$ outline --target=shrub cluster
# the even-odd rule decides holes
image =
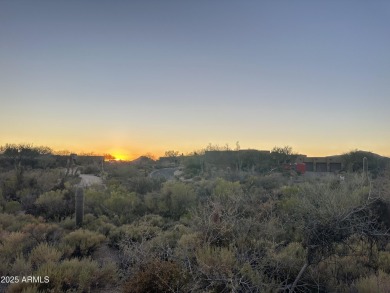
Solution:
[[[346,174],[344,180],[331,176],[293,180],[279,173],[257,174],[253,170],[237,172],[218,170],[203,174],[199,170],[205,167],[202,163],[196,173],[200,177],[195,180],[180,180],[158,181],[145,176],[146,169],[120,164],[108,167],[105,187],[87,187],[85,191],[83,224],[77,228],[75,222],[75,182],[65,181],[63,186],[52,184],[55,172],[46,174],[47,182],[27,172],[19,180],[11,170],[0,175],[0,274],[5,275],[32,275],[49,276],[51,282],[36,284],[14,284],[7,287],[7,292],[193,292],[313,292],[348,292],[352,290],[359,292],[388,291],[390,287],[390,251],[388,240],[390,189],[389,176],[379,177],[368,182],[358,174]],[[215,178],[209,174],[224,174],[227,175]]]

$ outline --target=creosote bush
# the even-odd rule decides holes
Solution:
[[[16,258],[14,262],[10,267],[8,273],[12,276],[18,276],[22,275],[27,276],[32,274],[33,270],[32,266],[30,261],[25,258],[22,254],[19,254]]]
[[[39,218],[35,218],[35,217],[31,215],[21,214],[14,215],[12,214],[0,213],[0,226],[3,230],[11,232],[15,232],[19,231],[25,226],[32,223],[38,223],[43,221]]]
[[[354,288],[360,293],[385,292],[389,292],[390,286],[390,275],[386,273],[381,270],[379,270],[377,274],[372,274],[366,277],[362,277],[356,280],[353,285],[352,288]]]
[[[72,200],[67,198],[69,192],[66,190],[59,190],[55,191],[51,191],[41,194],[35,202],[37,209],[37,214],[41,215],[47,219],[54,220],[58,220],[64,218],[69,215],[73,212],[74,208],[72,204]]]
[[[63,244],[68,248],[67,252],[71,254],[70,255],[78,257],[90,255],[102,242],[106,240],[105,236],[99,233],[83,229],[79,229],[72,232],[67,235],[63,238]]]
[[[59,262],[60,258],[61,258],[62,254],[59,250],[54,247],[50,246],[46,243],[41,243],[32,250],[30,254],[29,259],[31,263],[32,266],[36,269],[38,268],[43,264],[51,262],[55,263]]]
[[[196,194],[193,188],[189,185],[182,182],[178,182],[168,181],[163,184],[160,195],[159,193],[148,193],[145,197],[145,204],[148,209],[151,213],[155,213],[163,216],[172,218],[176,220],[185,214],[188,213],[191,208],[195,206],[197,198]]]
[[[183,292],[188,281],[188,275],[177,263],[170,261],[165,261],[154,259],[143,266],[132,276],[126,281],[123,287],[123,292],[130,293],[155,292],[167,293],[170,292]]]
[[[59,242],[61,237],[62,237],[64,232],[63,231],[57,224],[41,223],[34,223],[32,224],[28,224],[21,229],[21,231],[29,235],[29,239],[30,238],[34,240],[38,243],[46,242],[51,244],[55,244]]]
[[[9,288],[9,292],[94,292],[99,289],[115,286],[117,284],[116,269],[115,265],[113,263],[107,264],[103,267],[98,264],[97,262],[90,259],[73,259],[65,260],[58,264],[51,262],[45,263],[36,271],[36,275],[41,276],[50,276],[50,282],[37,284],[25,283],[12,284]]]
[[[33,247],[35,243],[33,239],[29,238],[26,233],[18,232],[12,232],[10,233],[2,233],[0,237],[1,244],[0,249],[0,258],[4,260],[8,260],[8,263],[12,263],[19,254],[27,254],[32,247]]]

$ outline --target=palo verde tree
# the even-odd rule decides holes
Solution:
[[[275,146],[271,151],[271,153],[270,153],[272,161],[278,166],[279,166],[284,163],[291,163],[295,158],[297,156],[293,151],[291,146],[277,147]]]
[[[179,151],[169,150],[165,152],[165,157],[169,158],[169,160],[170,162],[175,164],[176,166],[179,162],[178,158],[179,154]]]
[[[12,160],[15,168],[19,167],[23,165],[27,165],[34,166],[35,160],[38,156],[43,155],[47,155],[52,153],[52,151],[49,147],[41,146],[34,146],[31,144],[8,144],[0,147],[0,153],[5,157]]]
[[[34,167],[36,163],[36,158],[41,155],[46,155],[51,154],[52,150],[48,147],[42,146],[34,146],[31,144],[8,144],[0,147],[0,153],[6,158],[11,161],[13,165],[15,170],[16,180],[16,185],[18,189],[22,183],[23,179],[23,172],[25,166],[29,166]]]

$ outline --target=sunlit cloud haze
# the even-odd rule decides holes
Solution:
[[[62,1],[4,1],[0,5],[0,144],[26,142],[79,152],[120,153],[132,158],[149,152],[161,156],[165,150],[173,149],[184,153],[205,147],[208,143],[234,146],[238,140],[242,148],[271,149],[275,146],[291,145],[295,151],[311,155],[328,155],[359,149],[390,156],[390,53],[390,2],[386,1]]]

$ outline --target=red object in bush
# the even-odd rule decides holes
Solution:
[[[299,173],[304,174],[306,170],[305,163],[297,163],[296,166],[296,171]]]

